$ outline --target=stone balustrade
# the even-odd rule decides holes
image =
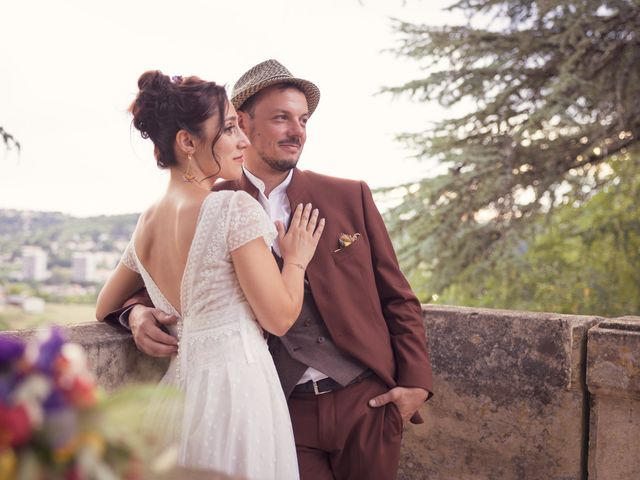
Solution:
[[[436,395],[420,409],[426,423],[406,426],[399,479],[460,480],[567,480],[571,479],[640,480],[640,317],[605,319],[597,317],[439,306],[424,306],[424,316],[433,366]],[[137,381],[157,381],[166,367],[166,361],[150,358],[138,352],[128,334],[106,324],[89,323],[67,327],[68,338],[85,347],[100,384],[107,389],[114,389],[125,383]],[[33,331],[0,333],[29,337]]]

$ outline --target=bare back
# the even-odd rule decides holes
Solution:
[[[202,204],[209,192],[202,190],[197,190],[186,186],[172,188],[155,204],[150,207],[141,217],[134,236],[134,247],[139,260],[147,272],[152,278],[167,300],[179,312],[183,311],[180,300],[181,284],[191,244],[196,230],[198,218]]]

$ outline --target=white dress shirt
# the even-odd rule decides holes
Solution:
[[[243,166],[244,172],[249,181],[258,189],[258,200],[273,222],[280,220],[288,228],[291,216],[291,207],[286,192],[292,178],[293,170],[291,170],[283,182],[273,189],[267,198],[265,194],[265,185],[263,181],[254,175]],[[300,379],[298,384],[305,383],[311,380],[317,381],[328,377],[325,374],[309,366]],[[281,255],[278,243],[278,238],[273,243],[273,249],[278,256],[282,256]]]
[[[269,216],[272,221],[282,221],[285,227],[288,228],[291,215],[291,209],[286,192],[292,178],[293,170],[291,170],[285,180],[271,191],[268,198],[265,194],[265,185],[263,181],[254,175],[243,166],[245,174],[249,180],[258,190],[258,200],[261,205]],[[273,244],[273,249],[277,255],[281,257],[278,241],[277,237]]]

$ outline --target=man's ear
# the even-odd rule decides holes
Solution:
[[[250,119],[250,115],[247,112],[240,110],[238,112],[237,110],[238,120],[238,126],[242,129],[245,134],[247,133]]]
[[[194,154],[196,149],[195,140],[192,134],[183,129],[182,129],[177,132],[176,137],[176,145],[179,151],[183,152],[186,155],[190,155]]]

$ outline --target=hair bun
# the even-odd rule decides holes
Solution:
[[[154,70],[145,72],[139,77],[138,82],[138,87],[141,92],[147,90],[156,91],[160,91],[166,88],[171,86],[171,80],[169,76],[165,75],[159,70]]]
[[[195,77],[167,76],[157,69],[142,73],[138,80],[138,94],[128,110],[133,114],[133,125],[140,133],[143,138],[149,138],[154,142],[157,164],[162,168],[177,164],[173,148],[176,133],[182,128],[196,134],[201,134],[201,124],[215,113],[219,114],[221,126],[224,122],[224,114],[226,107],[226,94],[224,88],[212,82],[207,82]]]
[[[130,109],[134,117],[133,122],[135,128],[139,130],[143,138],[155,138],[162,122],[168,117],[172,116],[174,108],[174,99],[176,92],[176,86],[172,84],[170,77],[157,70],[144,72],[139,78],[138,83],[139,91],[136,99],[133,103]]]

